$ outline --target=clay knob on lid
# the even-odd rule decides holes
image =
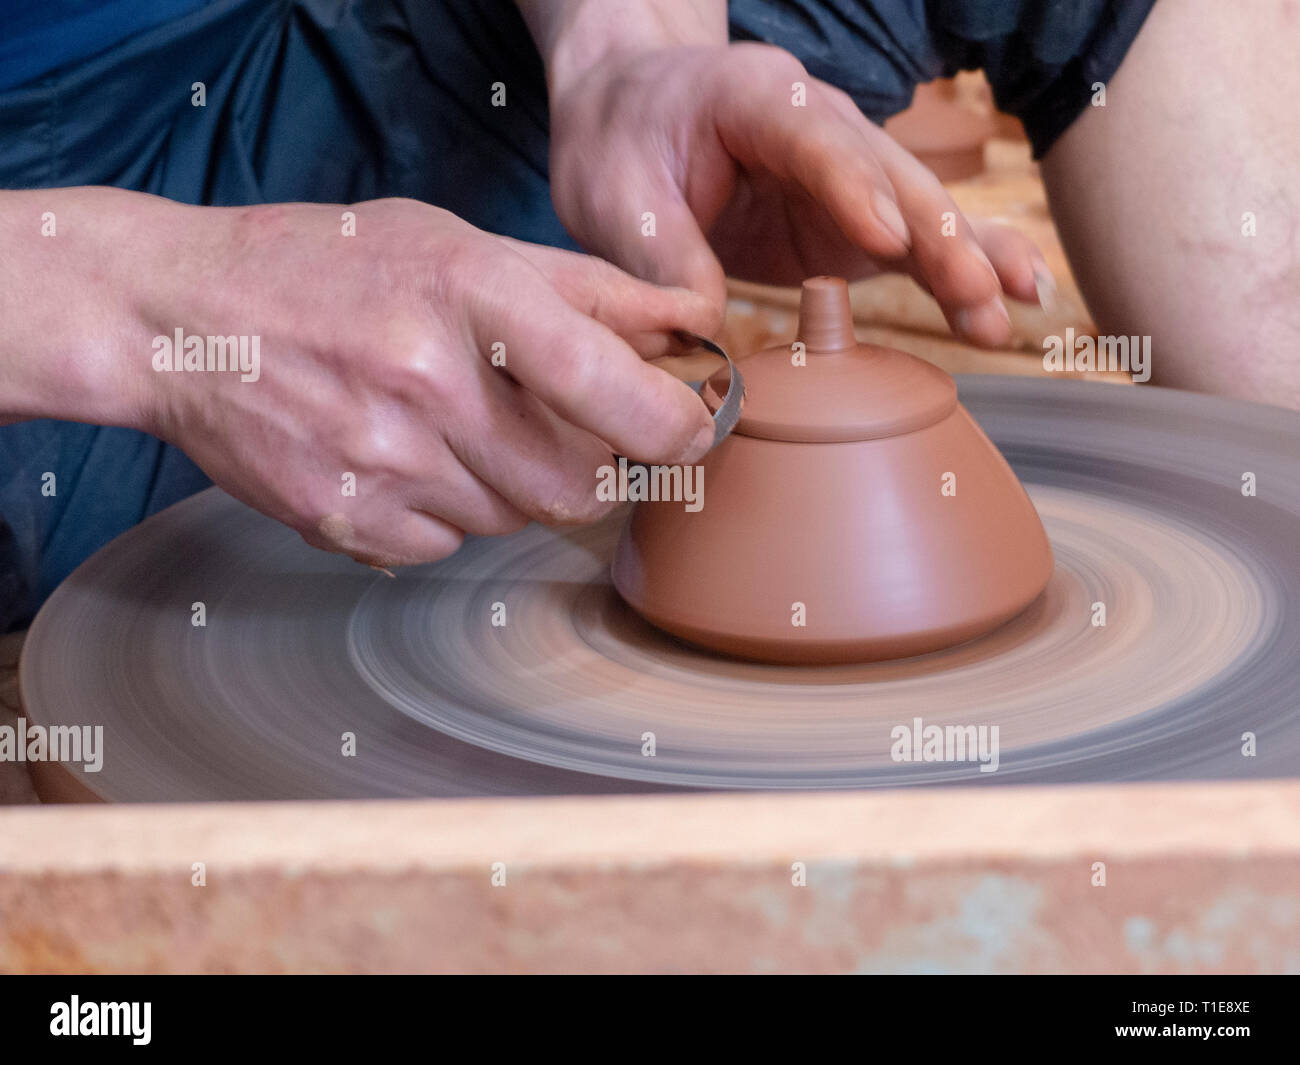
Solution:
[[[823,276],[806,280],[802,285],[797,339],[805,344],[811,353],[826,354],[850,350],[858,346],[855,334],[847,284],[843,279]]]
[[[856,341],[847,284],[841,278],[815,277],[803,283],[797,339],[794,343],[770,348],[742,359],[746,401],[735,431],[748,436],[796,442],[835,442],[869,440],[910,432],[946,418],[957,406],[957,390],[951,377],[935,366],[902,352]],[[725,369],[704,390],[705,401],[716,411],[726,390]]]

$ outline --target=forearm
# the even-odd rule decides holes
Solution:
[[[714,45],[726,43],[728,38],[726,0],[516,0],[544,61],[552,99],[593,64],[618,51],[682,45]]]
[[[188,209],[156,197],[107,187],[0,192],[0,381],[0,423],[43,417],[145,428],[149,422],[150,335],[138,307],[163,255],[153,234],[179,232],[167,216]]]

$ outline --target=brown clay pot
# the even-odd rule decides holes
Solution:
[[[996,124],[991,116],[976,110],[957,99],[950,83],[935,82],[918,86],[911,107],[885,121],[884,128],[893,138],[929,168],[942,181],[959,181],[978,175],[985,170],[984,145],[996,133]]]
[[[916,655],[962,642],[1006,622],[1039,596],[1052,573],[1053,555],[1037,512],[1009,465],[959,402],[952,378],[937,367],[899,351],[856,343],[845,281],[816,277],[804,283],[798,337],[806,349],[806,365],[799,365],[796,344],[770,348],[737,361],[745,384],[745,402],[737,428],[705,459],[703,508],[689,513],[680,502],[639,503],[623,532],[611,566],[614,585],[625,600],[651,623],[689,642],[739,657],[786,663],[858,662]],[[728,380],[716,377],[704,389],[705,400],[716,410]]]

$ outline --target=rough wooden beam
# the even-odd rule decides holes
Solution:
[[[0,812],[0,969],[7,971],[630,971],[1277,972],[1300,966],[1300,782],[914,790],[878,793],[760,794],[559,799],[13,808]],[[202,862],[207,886],[193,886],[196,862]],[[795,885],[802,862],[808,884]]]

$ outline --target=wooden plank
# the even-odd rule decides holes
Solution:
[[[783,971],[1272,972],[1300,965],[1300,782],[911,790],[873,793],[737,794],[557,799],[11,808],[0,813],[0,969],[7,971]],[[204,862],[206,886],[192,885],[194,862]],[[796,887],[797,863],[804,863],[808,884]],[[494,862],[506,880],[493,886]]]

